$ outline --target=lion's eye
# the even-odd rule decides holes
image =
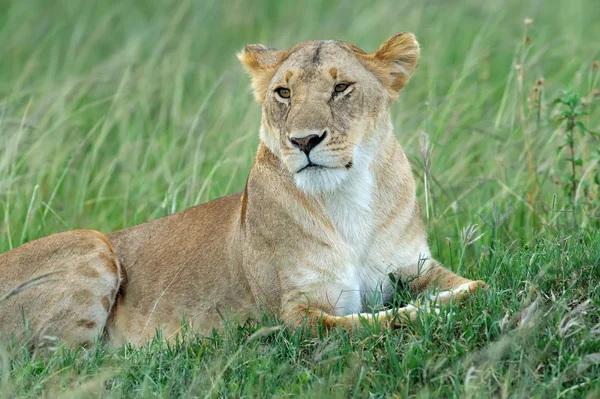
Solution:
[[[280,97],[286,99],[290,98],[291,93],[289,89],[282,87],[278,88],[275,91]]]
[[[336,93],[340,93],[344,91],[348,88],[349,84],[345,83],[339,83],[337,84],[336,84],[334,89]]]

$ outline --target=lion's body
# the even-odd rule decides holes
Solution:
[[[225,316],[228,310],[235,309],[240,313],[250,310],[252,298],[238,258],[239,251],[232,250],[234,237],[238,227],[240,211],[240,195],[236,194],[215,200],[160,219],[107,235],[117,257],[127,273],[126,281],[108,326],[108,333],[116,342],[127,341],[137,342],[141,339],[153,335],[157,326],[163,327],[165,335],[169,336],[178,330],[184,317],[196,327],[207,329],[217,326],[221,321],[220,313]]]
[[[33,277],[56,270],[67,270],[45,283],[0,302],[0,332],[17,333],[23,329],[22,314],[29,319],[36,340],[45,335],[56,336],[76,344],[88,343],[102,330],[115,342],[141,342],[154,334],[159,326],[168,337],[179,331],[182,319],[202,330],[218,326],[227,314],[242,319],[264,309],[294,327],[306,321],[313,326],[352,328],[359,317],[384,325],[392,324],[395,314],[377,309],[393,295],[390,273],[410,283],[417,291],[433,286],[450,291],[440,298],[459,297],[483,284],[454,275],[431,259],[415,193],[415,185],[408,160],[392,133],[389,110],[392,94],[401,88],[416,65],[419,50],[412,35],[398,35],[387,42],[371,57],[342,42],[308,42],[285,52],[249,46],[240,57],[252,74],[256,96],[263,106],[261,142],[243,193],[232,195],[156,220],[104,236],[96,232],[81,230],[58,234],[32,242],[0,256],[0,294]],[[328,85],[345,74],[353,83],[341,86],[345,91],[330,96]],[[270,92],[280,84],[289,85],[294,100]],[[394,55],[390,79],[380,76],[390,56]],[[397,310],[414,318],[416,308],[410,306]],[[317,147],[306,148],[306,140],[319,137]]]

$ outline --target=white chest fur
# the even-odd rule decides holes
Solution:
[[[351,246],[351,250],[361,253],[365,246],[367,245],[373,229],[373,212],[372,207],[374,187],[374,179],[372,173],[367,168],[351,175],[344,186],[326,196],[325,201],[326,210],[343,242]]]
[[[328,296],[336,298],[336,312],[341,315],[359,312],[372,305],[381,303],[381,288],[387,275],[386,271],[380,270],[371,270],[365,258],[372,244],[374,228],[373,205],[375,185],[374,177],[367,167],[349,177],[343,188],[337,190],[326,197],[325,206],[340,239],[340,248],[343,252],[344,264],[337,270],[337,280],[328,288]]]

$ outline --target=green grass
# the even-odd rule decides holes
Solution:
[[[414,31],[422,46],[422,58],[414,77],[392,109],[397,136],[412,161],[434,255],[451,269],[487,282],[490,288],[465,304],[446,307],[439,317],[425,315],[414,326],[393,332],[361,331],[349,337],[342,332],[314,340],[302,332],[260,329],[279,325],[276,320],[226,328],[204,340],[187,331],[177,344],[169,346],[158,339],[139,350],[128,346],[115,351],[101,345],[87,353],[59,349],[56,353],[33,353],[13,343],[0,343],[0,397],[68,397],[287,396],[388,397],[392,395],[426,397],[600,397],[600,274],[599,191],[591,176],[599,167],[594,154],[600,143],[591,136],[577,139],[579,195],[575,215],[564,188],[570,165],[556,149],[564,142],[564,129],[554,121],[558,108],[551,103],[563,88],[571,87],[587,100],[585,122],[590,129],[600,131],[598,100],[592,92],[600,87],[592,62],[600,57],[600,11],[595,0],[534,2],[514,1],[359,2],[211,1],[160,0],[116,1],[0,1],[0,251],[4,252],[27,241],[59,231],[82,227],[108,232],[139,223],[242,189],[257,146],[260,112],[235,53],[249,42],[284,48],[307,39],[343,39],[370,51],[398,30]],[[544,78],[539,111],[526,102],[539,77]],[[526,34],[532,39],[524,46],[525,17],[534,19]],[[524,78],[520,86],[515,64],[521,64]]]

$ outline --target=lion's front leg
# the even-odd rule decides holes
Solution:
[[[340,316],[332,315],[325,309],[319,306],[295,305],[289,304],[289,307],[282,314],[283,322],[293,328],[305,327],[310,331],[313,336],[317,336],[319,331],[328,332],[340,328],[348,332],[354,331],[362,326],[369,328],[383,329],[405,325],[410,321],[416,322],[418,308],[412,305],[397,309],[393,309],[372,313],[353,313],[348,315]],[[431,310],[438,312],[437,308]]]
[[[431,306],[422,307],[411,304],[403,307],[375,312],[362,312],[360,307],[356,312],[339,314],[339,308],[333,307],[329,301],[323,302],[318,299],[319,297],[308,298],[303,296],[289,298],[284,304],[281,315],[283,322],[293,328],[306,327],[315,337],[320,331],[327,332],[340,328],[348,332],[353,331],[360,327],[374,328],[380,330],[392,327],[400,327],[416,321],[418,312],[432,312],[439,313],[439,309]]]
[[[433,259],[427,262],[427,268],[408,279],[409,284],[416,292],[430,291],[429,300],[434,302],[439,305],[454,301],[462,300],[481,289],[485,288],[486,284],[480,280],[475,281],[460,276],[447,269]]]

